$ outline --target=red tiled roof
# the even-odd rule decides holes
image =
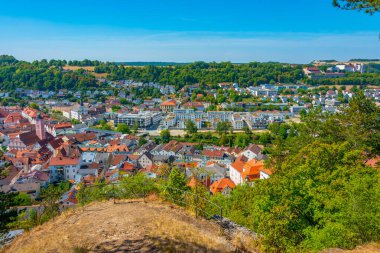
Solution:
[[[114,155],[113,156],[111,161],[111,165],[114,166],[121,164],[126,158],[128,156],[124,154],[116,154]]]
[[[135,165],[131,163],[127,162],[126,161],[121,169],[122,171],[126,171],[129,172],[134,170],[135,169]]]
[[[256,159],[252,159],[245,163],[243,167],[243,171],[241,173],[241,177],[245,180],[251,181],[260,178],[260,170],[264,169],[264,165],[262,161],[257,161]]]
[[[366,162],[366,165],[371,167],[375,168],[380,165],[380,156],[376,156],[376,157],[371,159]]]
[[[243,171],[243,167],[244,165],[248,160],[248,158],[243,155],[241,156],[240,156],[236,159],[234,163],[231,164],[232,167],[236,170],[241,173]]]
[[[259,170],[267,174],[267,175],[271,175],[274,173],[269,169],[268,169],[263,168]]]
[[[176,106],[176,103],[178,103],[174,100],[167,100],[169,101],[165,101],[161,103],[161,106]]]
[[[28,116],[32,118],[36,118],[39,113],[43,118],[49,117],[47,115],[39,111],[39,110],[28,107],[27,107],[25,108],[24,108],[23,112],[28,115]]]
[[[24,121],[27,121],[22,117],[21,113],[17,112],[13,113],[8,114],[4,120],[4,123],[7,124],[16,123]]]
[[[204,156],[208,157],[212,157],[223,158],[223,157],[225,153],[225,151],[223,150],[204,150],[203,153]]]
[[[227,178],[222,178],[222,179],[215,181],[210,187],[211,192],[214,194],[218,193],[219,192],[223,192],[223,190],[227,187],[228,187],[232,189],[236,186],[235,185],[234,183],[231,179]]]
[[[57,129],[71,128],[72,126],[72,124],[68,122],[62,122],[64,123],[59,123],[54,125],[54,128]]]
[[[75,158],[63,157],[59,156],[61,157],[55,157],[51,158],[49,162],[49,166],[63,166],[74,165],[78,165],[79,161],[79,159]]]

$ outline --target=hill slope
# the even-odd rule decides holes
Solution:
[[[21,252],[76,252],[75,248],[85,248],[92,252],[123,252],[127,251],[144,252],[178,251],[195,252],[230,252],[235,250],[235,246],[220,235],[218,226],[212,222],[196,219],[180,208],[158,202],[124,201],[115,204],[111,201],[97,203],[93,203],[83,208],[69,211],[54,220],[36,228],[16,239],[6,251],[14,253]]]

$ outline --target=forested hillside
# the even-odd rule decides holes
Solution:
[[[293,125],[288,125],[285,130],[275,134],[276,138],[270,151],[271,155],[269,166],[275,171],[271,179],[256,181],[254,187],[246,186],[240,186],[234,189],[230,197],[219,195],[212,198],[225,208],[228,217],[262,235],[261,242],[264,248],[270,252],[291,252],[316,251],[328,248],[351,248],[367,242],[380,240],[380,176],[379,169],[368,167],[365,162],[373,157],[380,154],[380,118],[379,109],[360,93],[342,113],[334,114],[323,113],[319,110],[313,111],[304,118],[304,123]]]
[[[344,77],[336,78],[328,78],[316,80],[311,80],[306,77],[302,71],[303,65],[298,65],[282,63],[263,63],[255,62],[243,64],[234,64],[230,62],[226,62],[216,63],[196,62],[188,64],[182,64],[171,66],[157,66],[153,65],[141,66],[126,66],[115,63],[106,63],[98,61],[83,60],[83,61],[48,60],[35,61],[31,62],[19,61],[11,56],[0,56],[0,81],[1,89],[6,90],[13,90],[16,88],[28,88],[44,90],[57,90],[62,88],[78,90],[99,86],[92,72],[84,69],[70,70],[62,68],[66,65],[86,67],[91,66],[96,73],[105,73],[108,79],[115,81],[118,80],[131,80],[145,82],[157,82],[163,84],[173,85],[178,89],[195,83],[214,84],[225,82],[234,82],[239,83],[241,87],[255,86],[269,83],[273,84],[278,83],[305,83],[313,85],[380,85],[380,76],[377,64],[372,64],[368,65],[368,73],[347,73]]]
[[[18,61],[10,56],[2,56],[0,59],[0,89],[13,91],[17,88],[29,88],[43,90],[57,90],[62,88],[71,89],[82,89],[90,87],[95,87],[98,85],[94,76],[83,70],[69,71],[63,71],[62,67],[66,62],[53,60],[49,61],[43,60],[39,61],[35,61],[31,63],[23,61]]]
[[[294,83],[304,78],[301,65],[295,65],[276,63],[262,63],[254,62],[246,64],[235,64],[228,62],[217,63],[195,62],[190,64],[167,67],[148,66],[143,68],[139,67],[130,67],[116,66],[112,64],[99,65],[94,70],[99,73],[108,73],[111,80],[130,79],[146,82],[159,82],[165,84],[175,85],[179,88],[189,84],[202,83],[213,84],[223,82],[236,82],[244,86],[248,86],[267,83],[274,83],[278,82],[287,83]]]

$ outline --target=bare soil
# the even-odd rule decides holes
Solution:
[[[218,225],[207,220],[197,219],[186,211],[178,207],[157,201],[146,202],[139,200],[132,201],[117,201],[116,205],[112,201],[93,203],[83,208],[79,208],[68,211],[54,220],[40,226],[20,236],[4,251],[13,253],[22,252],[234,252],[237,248],[222,236]]]

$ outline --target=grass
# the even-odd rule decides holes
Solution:
[[[107,75],[107,73],[95,73],[94,71],[95,67],[93,66],[71,66],[67,65],[62,68],[65,70],[69,70],[73,71],[81,69],[83,69],[89,72],[91,72],[91,74],[98,78],[105,78]]]
[[[79,246],[74,246],[72,249],[72,253],[85,253],[90,252],[90,248],[86,245],[81,245],[83,246],[77,245]]]
[[[154,251],[154,249],[176,249],[177,245],[187,248],[191,248],[202,252],[206,249],[211,252],[230,252],[234,250],[234,246],[219,234],[219,228],[217,224],[203,219],[197,219],[185,210],[174,205],[161,202],[160,200],[148,200],[146,204],[142,200],[128,201],[120,200],[115,204],[111,201],[92,203],[82,208],[77,208],[66,212],[55,219],[33,229],[17,238],[6,251],[14,253],[21,252],[88,252],[93,250],[101,252],[111,252],[116,249],[121,249],[127,252],[146,248],[145,252]]]

